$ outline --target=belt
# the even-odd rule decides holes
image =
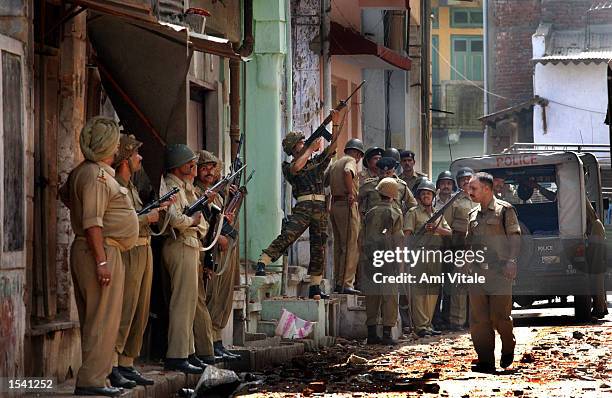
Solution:
[[[150,245],[150,237],[138,237],[138,238],[134,247],[141,246]]]
[[[334,195],[333,194],[332,199],[333,202],[346,201],[348,200],[348,196],[346,195]]]
[[[322,194],[311,194],[307,195],[303,195],[298,197],[297,196],[296,203],[298,203],[306,201],[318,201],[325,202],[326,198],[326,196]]]
[[[108,237],[104,237],[104,243],[108,245],[109,246],[118,248],[122,251],[126,251],[127,249],[125,246],[118,241],[112,238]],[[75,240],[87,241],[87,238],[84,236],[77,236],[76,235]]]

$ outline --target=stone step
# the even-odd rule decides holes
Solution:
[[[327,300],[318,300],[295,298],[276,298],[274,299],[264,300],[262,303],[261,320],[270,321],[280,319],[283,308],[300,318],[307,321],[315,322],[312,334],[307,337],[317,340],[322,338],[328,334],[327,326]]]
[[[269,337],[271,337],[275,336],[275,332],[277,324],[277,321],[275,321],[259,320],[257,326],[257,331],[258,333],[262,333]]]

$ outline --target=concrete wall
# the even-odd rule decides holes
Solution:
[[[594,64],[572,64],[564,65],[560,63],[556,65],[550,64],[537,64],[535,69],[534,93],[551,101],[546,108],[547,131],[543,130],[542,113],[541,106],[534,106],[534,143],[586,143],[609,144],[609,132],[608,127],[604,122],[608,99],[606,84],[607,78],[606,63]]]

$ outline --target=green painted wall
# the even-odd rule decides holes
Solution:
[[[248,187],[249,193],[245,206],[247,220],[246,255],[249,260],[256,260],[262,251],[279,233],[283,216],[282,204],[282,176],[281,169],[282,153],[281,144],[285,113],[283,108],[285,101],[284,83],[285,79],[284,65],[287,52],[286,33],[285,0],[254,0],[254,25],[255,49],[251,59],[244,68],[244,76],[246,82],[243,100],[245,111],[243,123],[246,136],[246,158],[249,170],[255,167],[256,173]]]

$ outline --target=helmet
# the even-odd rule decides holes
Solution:
[[[436,190],[436,186],[430,181],[426,179],[425,180],[421,182],[418,186],[416,190],[416,191],[418,195],[421,191],[426,190],[431,191],[435,196]]]
[[[389,157],[394,158],[398,163],[400,160],[400,154],[398,150],[395,148],[391,147],[386,149],[383,155],[383,157]]]
[[[470,177],[474,175],[474,171],[469,167],[461,167],[458,171],[456,175],[456,181],[457,181],[461,178],[465,177],[470,176]]]
[[[137,140],[136,140],[135,136],[130,134],[121,134],[120,137],[119,150],[114,160],[113,167],[118,167],[121,162],[130,158],[134,153],[143,143]]]
[[[414,195],[416,196],[418,191],[418,188],[422,182],[429,181],[427,177],[425,176],[422,176],[418,177],[412,187],[410,187]]]
[[[184,144],[171,144],[167,146],[165,154],[165,166],[166,170],[170,170],[181,166],[199,157],[186,145]]]
[[[382,157],[376,164],[377,168],[382,171],[386,171],[395,169],[397,167],[398,163],[394,158],[390,157]]]
[[[442,172],[438,175],[436,182],[436,188],[438,188],[439,182],[443,180],[448,180],[453,181],[453,188],[455,185],[455,181],[450,171],[447,170]]]
[[[206,150],[201,150],[197,152],[199,156],[198,163],[198,167],[208,163],[215,163],[215,165],[219,163],[218,159],[213,153]]]
[[[287,155],[291,155],[294,147],[299,141],[304,139],[305,137],[303,133],[299,131],[290,131],[285,137],[282,141],[283,150]]]
[[[395,179],[390,177],[386,177],[381,180],[376,187],[377,191],[384,196],[391,198],[395,198],[398,196],[399,188],[399,184],[395,180]]]
[[[384,152],[383,148],[377,147],[369,147],[365,152],[363,160],[363,164],[367,167],[368,162],[372,157],[377,155],[382,156]]]
[[[349,149],[354,149],[359,151],[363,156],[364,152],[364,149],[362,141],[358,139],[354,138],[349,140],[348,140],[345,145],[344,151],[346,152]]]

